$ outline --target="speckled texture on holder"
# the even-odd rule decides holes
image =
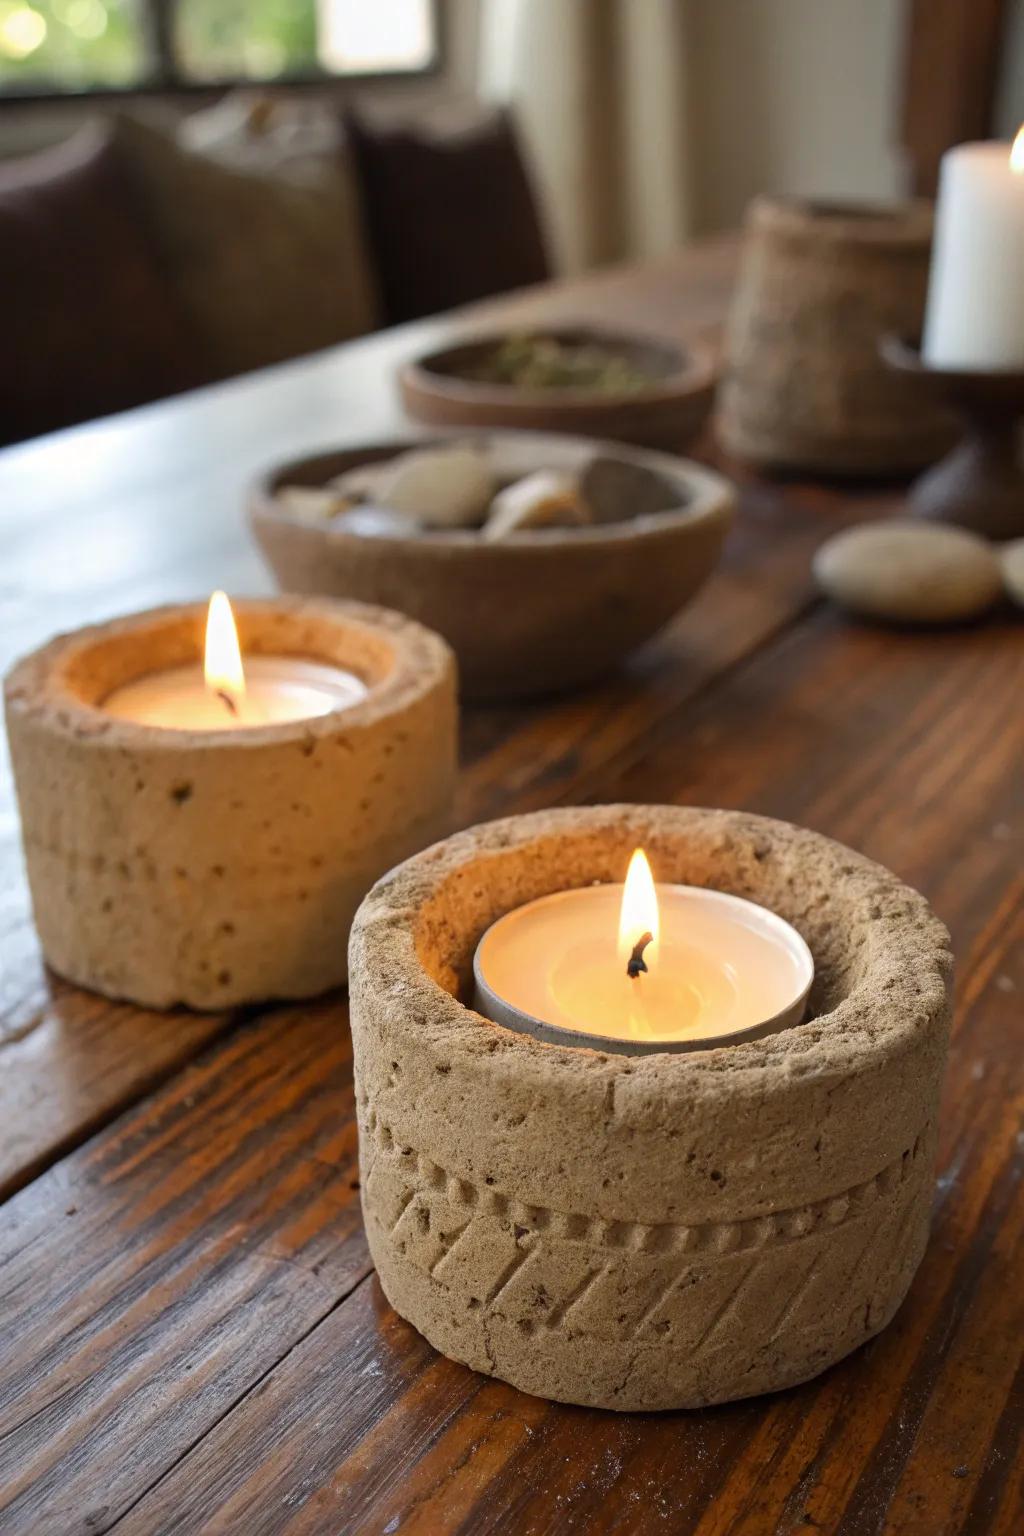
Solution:
[[[624,1410],[693,1407],[782,1388],[812,1377],[882,1329],[900,1304],[924,1250],[929,1220],[938,1101],[947,1043],[952,963],[946,931],[921,897],[881,867],[816,834],[749,814],[679,808],[610,806],[539,813],[466,831],[412,859],[375,886],[355,918],[350,945],[350,980],[364,1213],[372,1255],[390,1303],[445,1354],[542,1397]],[[549,1046],[499,1027],[465,1007],[474,944],[489,924],[508,909],[556,889],[622,878],[630,850],[645,846],[660,880],[712,886],[764,903],[794,924],[809,942],[818,967],[808,1023],[761,1040],[702,1053],[634,1058]]]
[[[346,981],[346,936],[359,900],[382,872],[447,831],[456,744],[454,663],[446,644],[425,628],[386,610],[322,600],[276,599],[235,604],[243,652],[305,655],[350,668],[370,684],[369,696],[343,712],[231,733],[169,730],[111,718],[98,705],[115,687],[147,672],[199,659],[205,606],[163,608],[61,636],[15,665],[6,681],[6,711],[33,908],[45,956],[54,970],[82,986],[147,1006],[213,1009],[258,1000],[309,996]]]
[[[917,469],[936,459],[956,442],[957,427],[945,406],[882,361],[878,348],[882,334],[919,335],[923,320],[933,222],[931,205],[923,201],[889,205],[818,203],[797,198],[756,197],[748,212],[742,261],[725,340],[726,364],[718,399],[718,431],[727,451],[761,466],[868,475]]]

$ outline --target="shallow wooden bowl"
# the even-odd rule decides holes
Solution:
[[[500,478],[512,480],[540,468],[577,472],[597,454],[608,454],[650,469],[679,491],[677,507],[585,528],[539,528],[490,544],[470,530],[432,532],[412,537],[367,537],[330,522],[311,524],[285,509],[275,495],[285,485],[318,486],[351,467],[385,459],[424,442],[395,441],[321,454],[274,468],[253,487],[249,507],[251,525],[259,546],[284,591],[360,598],[405,612],[445,637],[456,651],[463,695],[480,701],[535,696],[596,680],[671,619],[697,591],[717,562],[734,507],[733,487],[717,474],[685,459],[581,439],[517,433],[494,433],[475,439],[487,446]]]
[[[433,351],[405,366],[399,379],[404,408],[416,419],[433,426],[501,427],[592,436],[677,452],[688,443],[704,425],[713,401],[717,377],[715,353],[707,344],[694,343],[686,347],[641,336],[583,327],[538,328],[538,334],[572,345],[591,344],[609,347],[652,376],[650,386],[632,393],[605,394],[567,389],[531,390],[467,378],[465,374],[508,338],[508,333],[492,332]]]

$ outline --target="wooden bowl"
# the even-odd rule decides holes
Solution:
[[[424,441],[395,441],[321,454],[274,468],[253,487],[249,505],[250,523],[259,545],[283,590],[361,599],[406,612],[445,637],[457,654],[463,695],[480,701],[535,696],[583,684],[601,676],[671,619],[698,590],[717,562],[734,507],[734,490],[722,477],[694,463],[665,455],[573,438],[500,432],[479,438],[493,458],[498,476],[509,481],[541,468],[578,472],[594,457],[603,453],[653,471],[678,491],[678,507],[587,527],[536,529],[488,544],[473,530],[431,532],[411,537],[368,537],[331,522],[311,524],[285,509],[275,494],[286,485],[318,486],[351,467],[387,459]]]
[[[410,415],[426,424],[442,427],[504,428],[591,436],[676,452],[688,443],[704,424],[713,402],[717,377],[716,355],[707,344],[691,343],[687,348],[641,336],[582,327],[538,328],[538,333],[569,345],[591,344],[608,347],[651,375],[651,385],[635,392],[610,394],[564,389],[531,390],[464,377],[509,337],[509,333],[489,333],[439,349],[403,367],[399,379],[403,402]]]

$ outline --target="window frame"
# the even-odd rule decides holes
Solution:
[[[446,15],[440,0],[428,0],[433,47],[432,56],[425,65],[412,69],[338,73],[318,70],[297,72],[261,79],[234,76],[196,81],[183,77],[174,51],[173,12],[176,0],[137,0],[142,9],[144,30],[148,33],[153,66],[147,75],[134,84],[123,86],[97,86],[62,90],[49,88],[41,82],[39,88],[0,89],[0,110],[41,104],[50,105],[129,100],[149,96],[197,97],[215,95],[235,89],[321,91],[327,88],[419,82],[443,75],[447,53]]]

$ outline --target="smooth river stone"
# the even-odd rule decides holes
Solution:
[[[1000,552],[1000,560],[1004,585],[1007,593],[1017,605],[1024,607],[1024,537],[1005,545]]]
[[[858,615],[889,621],[927,624],[957,621],[980,615],[996,603],[1001,591],[1000,565],[990,545],[976,535],[955,527],[914,521],[888,520],[855,526],[826,541],[814,558],[814,572],[821,589],[837,603]]]
[[[277,493],[277,500],[282,509],[291,515],[305,522],[318,523],[326,522],[343,513],[352,505],[351,501],[338,491],[326,487],[284,486]]]
[[[360,503],[335,518],[332,525],[335,530],[370,538],[414,538],[422,533],[422,525],[412,518],[387,508]]]
[[[680,508],[685,501],[678,488],[650,469],[610,455],[598,454],[589,462],[581,478],[580,489],[596,523],[618,522]]]
[[[442,445],[407,451],[385,462],[359,466],[333,479],[331,487],[356,499],[367,500],[435,528],[459,528],[481,523],[496,489],[496,479],[490,460],[482,451],[470,445]]]
[[[581,497],[577,477],[555,471],[539,470],[507,486],[494,497],[482,537],[489,542],[499,541],[516,533],[540,528],[581,526],[591,521],[591,513]]]

